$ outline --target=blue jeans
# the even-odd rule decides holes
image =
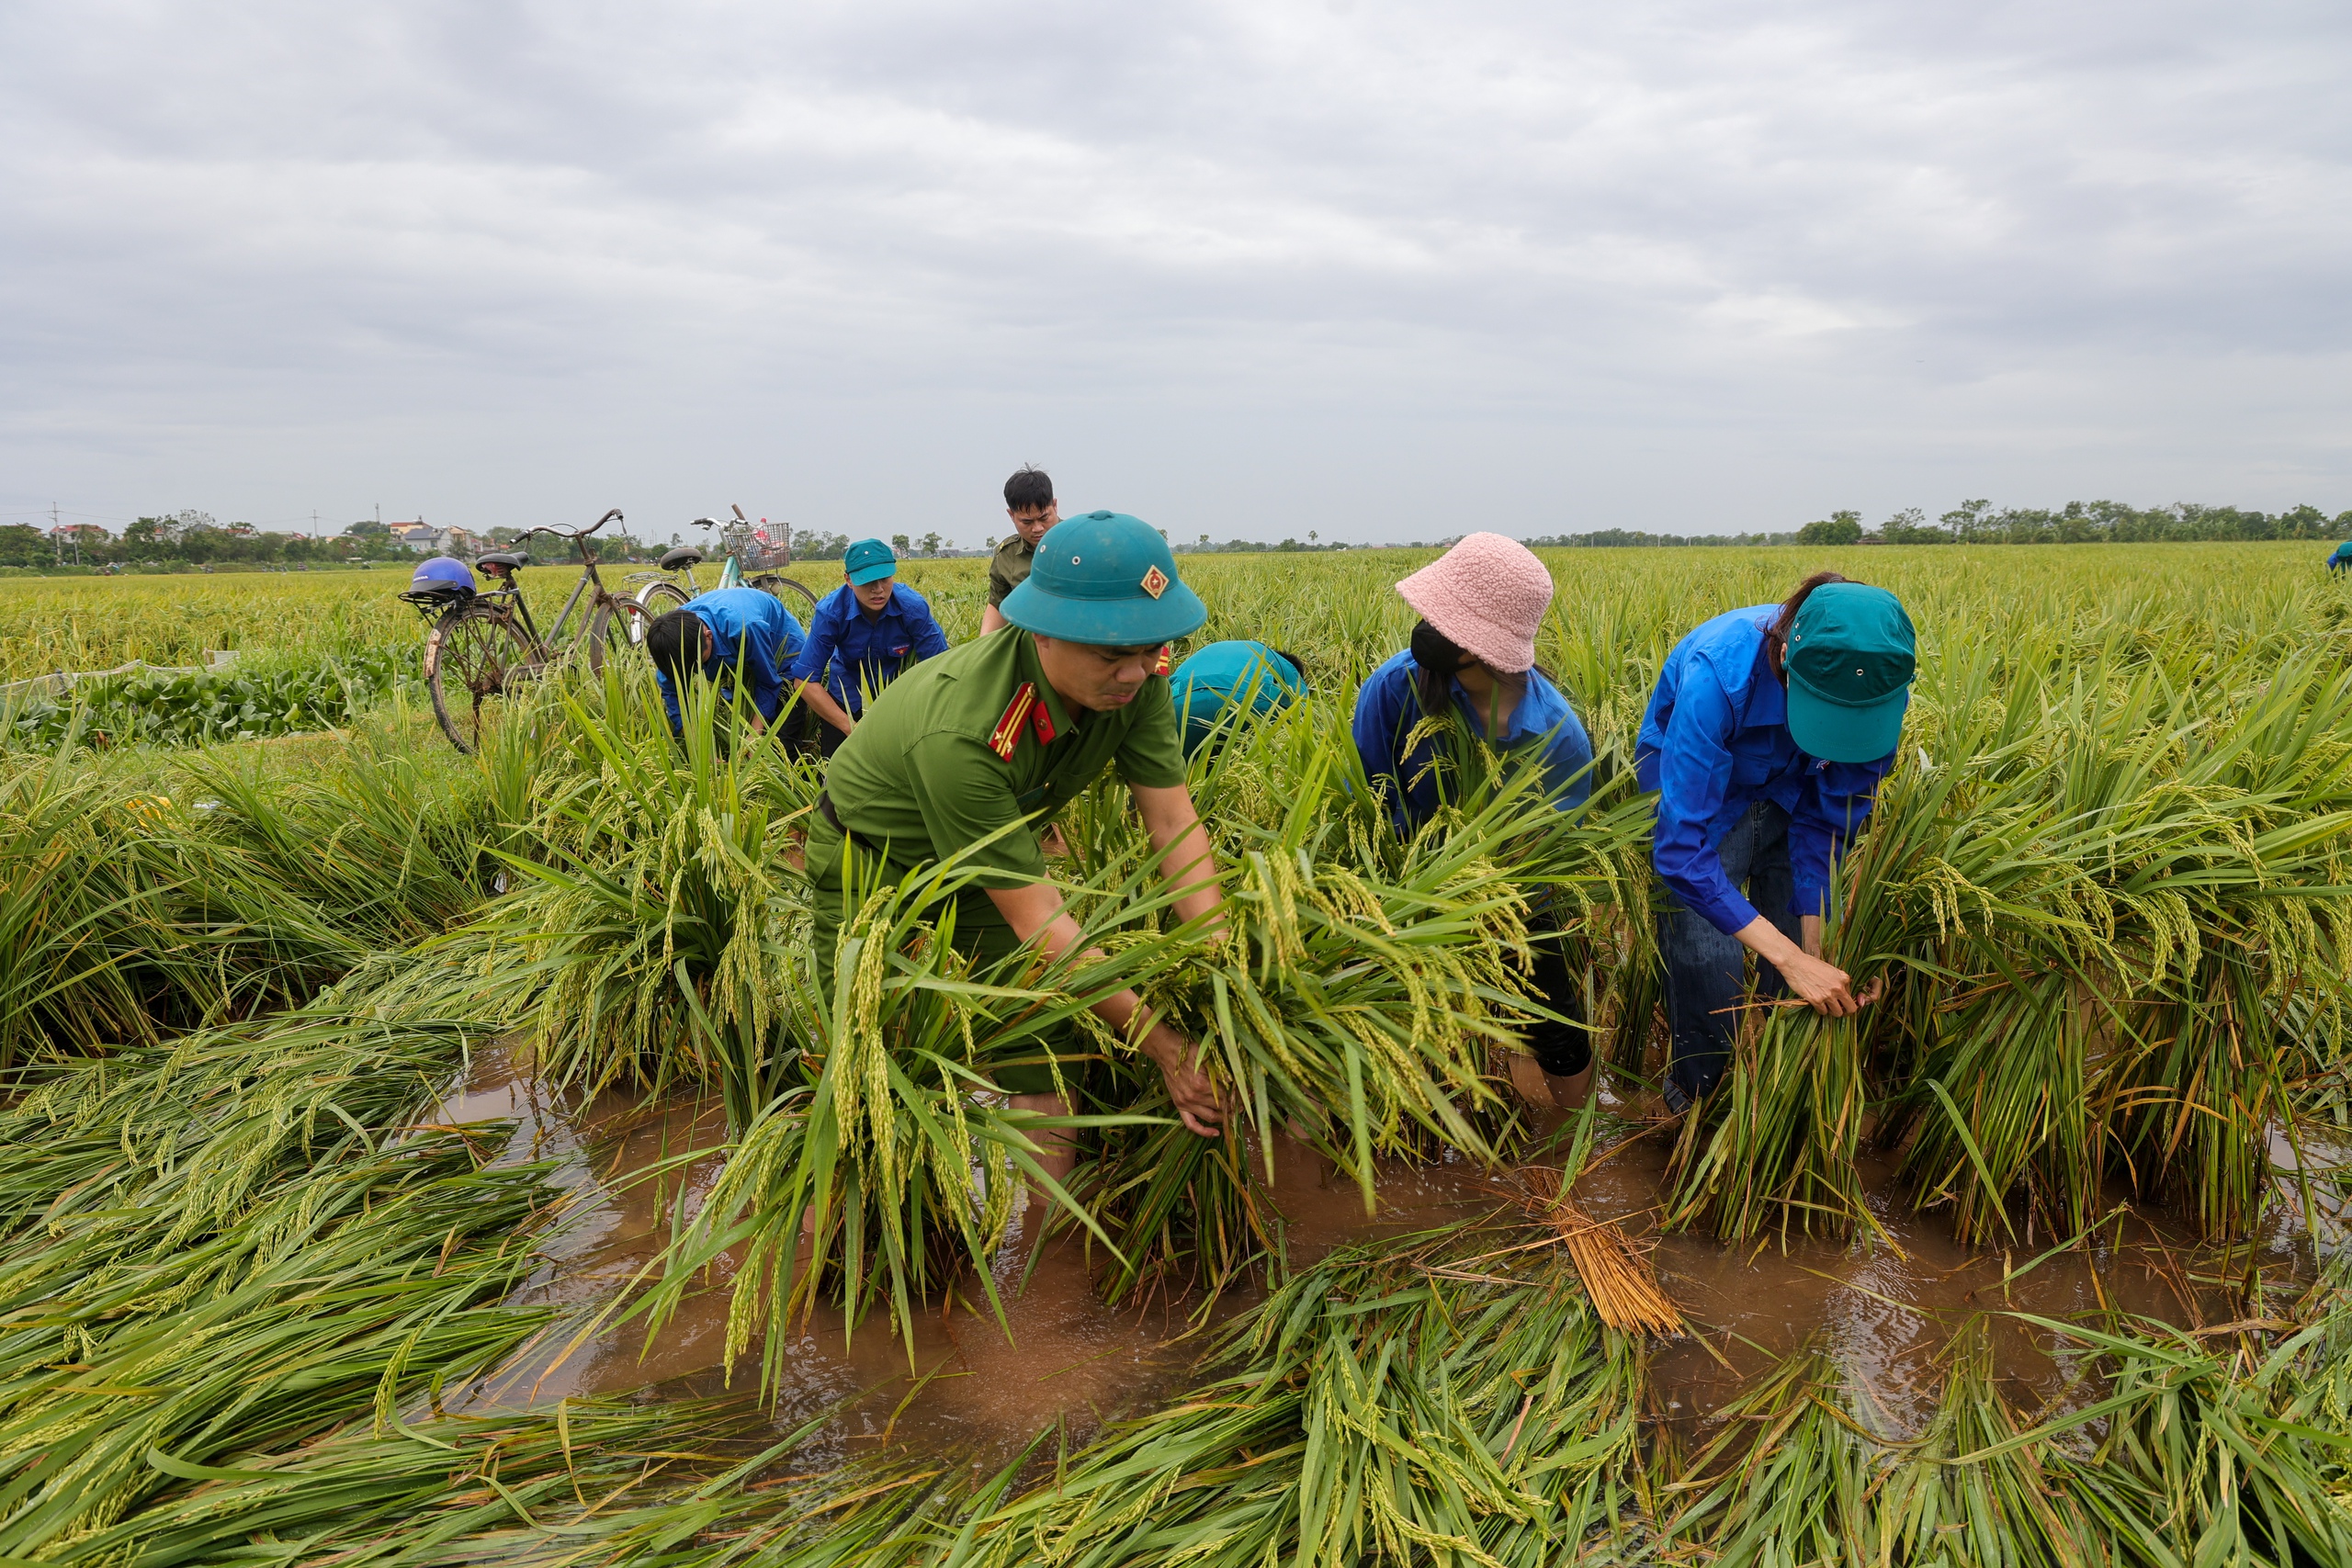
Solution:
[[[1666,1099],[1676,1111],[1712,1091],[1728,1066],[1741,1015],[1733,1010],[1744,999],[1746,947],[1687,908],[1661,886],[1657,934],[1666,969],[1666,993],[1672,1040]],[[1738,819],[1718,847],[1728,883],[1743,891],[1758,911],[1793,942],[1800,939],[1800,925],[1793,909],[1793,883],[1788,843],[1788,815],[1780,806],[1759,800]],[[1757,993],[1767,998],[1787,994],[1785,985],[1775,967],[1758,960]]]

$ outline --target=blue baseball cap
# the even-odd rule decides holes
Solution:
[[[1208,618],[1201,599],[1178,578],[1175,560],[1164,537],[1133,515],[1098,510],[1057,523],[1037,544],[1029,576],[1006,597],[999,609],[1006,620],[1036,635],[1098,647],[1143,648],[1171,642],[1198,629]]]
[[[897,561],[892,548],[882,540],[870,538],[854,542],[848,547],[843,555],[844,570],[850,584],[861,586],[896,574]]]
[[[1808,594],[1795,617],[1783,662],[1788,679],[1786,716],[1791,737],[1806,754],[1827,761],[1866,763],[1887,756],[1895,750],[1916,670],[1916,636],[1913,625],[1896,596],[1883,589],[1856,582],[1823,584]]]

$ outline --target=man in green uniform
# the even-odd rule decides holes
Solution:
[[[1057,957],[1080,936],[1046,874],[1038,832],[1111,766],[1126,784],[1170,884],[1183,890],[1173,908],[1182,921],[1214,913],[1222,904],[1212,851],[1190,798],[1162,649],[1207,618],[1159,533],[1130,515],[1099,511],[1057,525],[1001,607],[1009,628],[919,663],[876,696],[831,761],[805,858],[815,893],[816,954],[820,983],[830,994],[841,926],[848,912],[842,845],[853,838],[862,863],[879,855],[889,881],[1006,830],[961,863],[984,869],[976,887],[958,896],[956,946],[986,962],[1029,942]],[[1094,1012],[1159,1064],[1183,1124],[1203,1136],[1216,1135],[1224,1111],[1190,1041],[1148,1014],[1132,990],[1097,1003]],[[1007,1069],[999,1079],[1017,1108],[1069,1116],[1048,1066]],[[1045,1168],[1059,1180],[1073,1163],[1067,1135],[1043,1137]],[[1089,1049],[1075,1037],[1054,1049],[1082,1056]]]
[[[1004,488],[1008,515],[1017,530],[995,550],[989,564],[988,597],[980,626],[983,636],[1009,624],[1001,608],[1006,599],[1029,575],[1037,547],[1046,532],[1060,520],[1050,477],[1034,467],[1025,466],[1008,479]]]

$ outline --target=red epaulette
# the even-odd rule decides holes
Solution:
[[[1056,739],[1057,731],[1046,704],[1039,699],[1034,683],[1024,682],[1016,691],[989,739],[989,745],[1001,761],[1010,761],[1016,750],[1024,726],[1033,730],[1040,743],[1049,743]]]
[[[1160,649],[1154,673],[1164,677],[1170,674],[1172,667],[1172,645],[1163,644]]]

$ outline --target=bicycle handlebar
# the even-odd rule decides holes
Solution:
[[[582,529],[565,529],[548,525],[542,525],[525,531],[521,537],[526,537],[536,534],[546,534],[571,539],[582,539],[595,534],[609,523],[624,520],[622,511],[616,507],[610,510],[594,525]]]

